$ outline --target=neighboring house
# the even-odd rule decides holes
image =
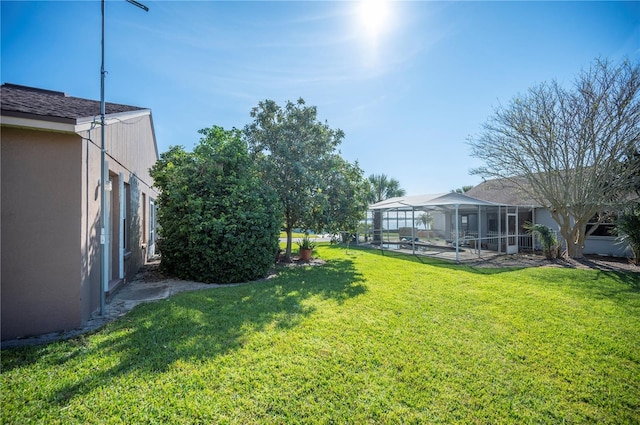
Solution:
[[[552,217],[549,211],[507,179],[495,179],[486,181],[474,187],[464,194],[482,200],[502,205],[518,206],[522,214],[518,221],[520,229],[519,233],[524,233],[522,226],[526,220],[539,224],[546,225],[558,233],[558,239],[562,241],[559,231],[559,226]],[[593,254],[624,257],[630,257],[632,254],[627,244],[620,243],[614,233],[614,223],[605,223],[600,225],[585,241],[584,254]]]
[[[531,236],[518,233],[518,217],[527,218],[527,210],[516,207],[489,202],[454,192],[445,194],[410,196],[392,198],[369,206],[373,217],[377,211],[381,216],[377,223],[373,223],[374,244],[398,246],[399,241],[391,239],[390,234],[397,232],[399,237],[415,239],[417,232],[418,243],[428,247],[446,244],[455,247],[457,261],[461,245],[477,248],[478,256],[483,249],[508,253],[516,253],[519,249],[531,244]],[[418,231],[414,226],[415,220],[422,212],[428,212],[434,220],[434,230],[425,235],[427,240],[422,240]],[[377,241],[376,234],[381,236]],[[407,223],[412,227],[404,227]],[[394,226],[393,221],[399,224]],[[409,221],[405,220],[408,215]]]
[[[1,242],[0,283],[2,340],[76,328],[85,322],[99,309],[102,289],[108,293],[134,276],[146,259],[154,254],[156,193],[148,170],[156,161],[158,157],[151,111],[143,108],[106,103],[105,149],[110,181],[107,185],[107,249],[109,253],[108,288],[101,288],[100,199],[101,155],[100,102],[68,96],[61,92],[5,84],[0,87],[1,224],[0,229]]]
[[[395,233],[400,238],[419,236],[420,242],[430,245],[439,242],[423,241],[415,224],[415,219],[423,212],[429,212],[434,221],[434,231],[429,233],[428,238],[442,238],[449,244],[455,246],[457,252],[460,245],[480,248],[478,256],[481,250],[495,251],[509,254],[541,248],[537,242],[535,248],[533,238],[523,227],[527,221],[546,225],[558,232],[560,227],[553,219],[550,212],[507,180],[489,180],[462,194],[452,193],[433,195],[406,196],[389,199],[369,206],[371,213],[367,215],[367,220],[371,219],[374,244],[398,246],[399,240],[389,236]],[[628,257],[632,255],[627,244],[621,244],[612,233],[613,224],[601,224],[593,234],[586,239],[584,253]],[[373,219],[377,212],[380,217],[377,222]]]

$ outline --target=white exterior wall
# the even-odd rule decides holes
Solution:
[[[585,241],[584,254],[591,254],[612,256],[621,257],[632,257],[631,251],[627,244],[620,244],[616,237],[604,236],[589,236]],[[549,211],[543,208],[537,208],[535,212],[535,219],[536,223],[545,225],[556,231],[561,245],[565,247],[565,242],[559,232],[559,225],[552,217]]]
[[[616,237],[604,236],[591,236],[586,239],[584,250],[583,249],[584,254],[594,254],[611,256],[622,257],[632,257],[632,253],[627,243],[623,244],[618,241]]]

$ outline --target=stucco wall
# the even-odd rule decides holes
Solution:
[[[598,236],[590,236],[585,241],[584,254],[593,254],[609,256],[624,257],[632,257],[632,252],[627,243],[621,243],[616,237]]]
[[[0,151],[1,159],[2,244],[1,251],[1,323],[2,339],[6,339],[77,327],[81,322],[80,301],[81,297],[80,282],[81,260],[80,233],[80,210],[81,186],[79,181],[81,162],[81,142],[77,135],[2,127],[1,132]]]
[[[81,315],[83,321],[88,319],[93,312],[99,309],[100,303],[100,287],[101,283],[100,276],[100,216],[100,150],[97,145],[86,139],[82,139],[82,158],[81,162],[82,170],[79,179],[82,189],[81,201],[80,242],[82,249],[81,285],[82,291]]]
[[[99,127],[76,134],[3,126],[1,130],[1,173],[2,219],[0,232],[2,236],[1,257],[2,340],[78,327],[99,309],[100,301],[100,247],[100,175],[101,171]],[[149,232],[149,200],[157,198],[148,170],[158,159],[150,114],[120,118],[106,126],[106,147],[109,172],[126,183],[130,193],[126,235],[129,241],[124,263],[125,281],[133,278],[145,259],[147,253],[143,248]],[[118,234],[120,223],[117,181],[114,180],[112,230],[112,278],[118,278]]]
[[[632,255],[628,244],[622,243],[614,237],[602,236],[591,236],[586,238],[583,253],[586,254],[593,254],[609,256],[625,257],[629,257]],[[556,231],[560,243],[564,248],[565,242],[559,232],[559,226],[552,217],[549,211],[543,208],[538,208],[536,211],[536,222],[547,226]]]
[[[144,263],[146,251],[142,248],[149,228],[143,229],[143,225],[148,225],[148,201],[157,197],[156,191],[151,188],[152,182],[148,169],[158,160],[150,114],[128,119],[122,116],[117,122],[109,121],[105,131],[106,158],[110,177],[113,181],[112,190],[106,194],[112,199],[111,233],[111,246],[110,253],[111,269],[110,280],[117,280],[119,276],[119,229],[122,224],[119,218],[119,180],[122,173],[123,181],[129,186],[130,200],[125,234],[129,240],[124,262],[125,274],[124,281],[131,280]],[[87,266],[83,271],[83,296],[90,301],[83,304],[83,319],[88,318],[90,314],[98,309],[100,297],[100,247],[98,243],[101,225],[100,220],[100,152],[101,136],[100,127],[80,133],[84,137],[82,178],[83,190],[82,222],[83,260]]]

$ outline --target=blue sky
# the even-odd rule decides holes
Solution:
[[[470,156],[466,140],[476,134],[495,108],[540,82],[556,79],[568,86],[576,74],[597,58],[640,60],[640,2],[462,2],[390,1],[378,16],[364,13],[360,2],[336,1],[273,2],[221,1],[140,1],[150,8],[148,14],[123,0],[106,1],[106,101],[152,108],[159,152],[175,144],[191,149],[199,139],[198,129],[215,125],[242,128],[251,121],[250,110],[262,100],[272,99],[281,104],[301,97],[318,108],[319,118],[346,133],[340,149],[345,160],[358,160],[366,175],[384,173],[397,179],[410,195],[441,192],[481,182],[468,171],[480,163]],[[100,2],[96,1],[1,1],[1,81],[63,91],[73,96],[100,99]]]

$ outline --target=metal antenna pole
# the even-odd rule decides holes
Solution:
[[[106,290],[108,287],[109,253],[106,248],[106,243],[108,236],[106,233],[107,227],[107,215],[105,210],[107,203],[105,185],[108,178],[108,170],[106,169],[105,128],[106,127],[105,118],[106,112],[105,99],[105,0],[101,0],[101,86],[100,113],[101,135],[101,167],[100,190],[101,196],[100,217],[101,227],[100,234],[101,258],[100,267],[101,271],[100,286],[100,313],[101,317],[105,314]],[[149,11],[148,7],[134,0],[125,0],[128,2],[145,11]]]
[[[101,97],[100,103],[101,137],[101,170],[100,187],[101,199],[100,218],[101,226],[100,235],[101,257],[100,299],[100,316],[104,315],[106,297],[105,288],[108,283],[108,253],[105,246],[106,242],[107,215],[105,210],[106,206],[105,177],[106,172],[105,159],[105,69],[105,0],[101,0],[102,27],[101,42]]]

